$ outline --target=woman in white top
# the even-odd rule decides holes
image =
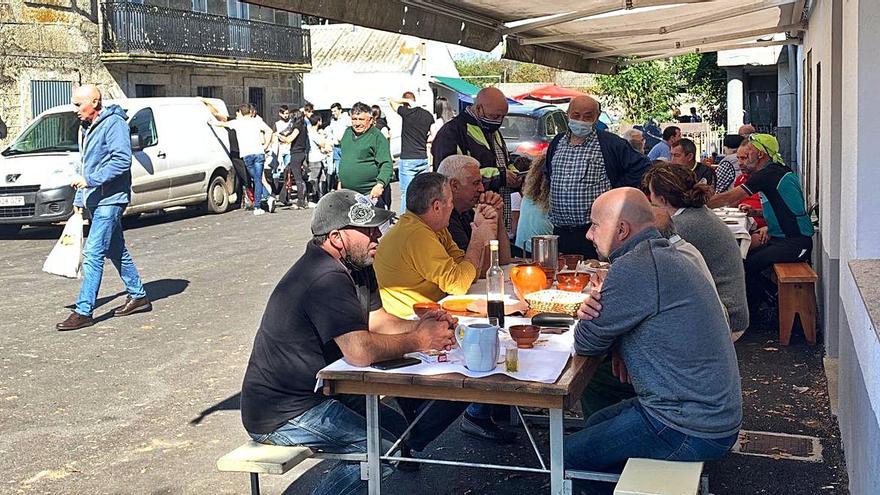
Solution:
[[[309,124],[308,130],[309,146],[307,158],[308,166],[308,185],[311,202],[316,204],[327,191],[327,174],[324,165],[325,158],[327,157],[328,142],[321,127],[322,121],[320,114],[314,112],[308,120]]]

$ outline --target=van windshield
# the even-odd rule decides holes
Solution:
[[[6,156],[31,153],[57,151],[61,152],[68,151],[73,152],[78,151],[78,134],[80,127],[79,120],[74,112],[64,112],[44,115],[33,122],[1,155]]]

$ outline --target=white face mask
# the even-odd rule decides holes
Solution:
[[[568,120],[568,127],[572,134],[578,137],[584,137],[591,133],[594,127],[594,123],[592,122],[573,120]]]

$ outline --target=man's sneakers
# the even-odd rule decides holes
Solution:
[[[269,214],[270,213],[274,213],[276,209],[276,201],[275,197],[271,196],[267,199],[267,205]]]
[[[126,302],[122,305],[114,309],[113,314],[118,317],[121,316],[126,316],[134,313],[152,311],[152,306],[150,300],[146,297],[139,298],[135,299],[130,296],[127,296]]]
[[[514,432],[503,430],[490,418],[485,419],[472,417],[466,413],[461,416],[460,429],[465,434],[478,438],[495,442],[501,444],[507,444],[516,440],[517,436]]]
[[[55,325],[58,331],[68,331],[88,327],[93,325],[94,321],[92,317],[80,315],[79,313],[73,312],[65,320]]]
[[[265,211],[261,208],[255,208],[253,211],[253,215],[258,216],[265,214]]]

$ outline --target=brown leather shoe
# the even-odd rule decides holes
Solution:
[[[67,319],[55,325],[58,331],[65,331],[74,330],[91,326],[95,323],[92,317],[90,317],[81,315],[75,312],[72,312]]]
[[[114,316],[126,316],[134,313],[150,311],[152,307],[150,300],[146,297],[135,299],[131,298],[131,296],[127,296],[126,303],[116,308],[113,311]]]

